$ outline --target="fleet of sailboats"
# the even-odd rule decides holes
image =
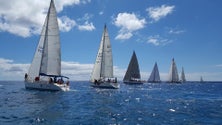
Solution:
[[[116,78],[113,75],[113,61],[112,50],[110,41],[107,28],[105,24],[100,44],[96,59],[93,70],[91,76],[91,82],[92,82],[91,86],[99,88],[103,88],[118,89],[119,87],[119,85]]]
[[[65,84],[64,79],[68,79],[68,77],[64,76],[61,75],[61,52],[60,47],[59,30],[55,5],[53,0],[51,0],[49,9],[42,30],[39,41],[33,60],[29,69],[28,74],[25,75],[25,87],[28,89],[50,90],[57,91],[61,90],[64,91],[68,91],[69,89],[69,84],[68,80]]]
[[[61,56],[59,32],[56,9],[53,0],[51,0],[49,8],[42,30],[37,48],[32,62],[28,72],[25,76],[25,87],[28,89],[53,90],[54,91],[69,91],[69,86],[68,77],[61,75]],[[106,25],[105,24],[100,44],[97,54],[95,63],[92,72],[90,81],[92,87],[102,88],[117,89],[120,87],[116,77],[114,77],[113,72],[113,62],[112,49],[108,32]],[[126,72],[124,77],[123,82],[129,84],[142,84],[141,76],[140,72],[139,65],[135,51],[134,50]],[[174,58],[173,58],[169,73],[169,78],[168,82],[173,83],[179,83],[186,82],[185,74],[184,69],[182,66],[182,70],[180,80],[179,79],[177,68]],[[161,81],[157,63],[155,61],[155,64],[148,80],[149,83],[160,83]],[[204,80],[201,76],[201,82]],[[67,79],[67,82],[64,82],[64,79]]]
[[[155,63],[154,67],[150,76],[148,80],[149,83],[157,83],[161,82],[158,68],[157,63]]]
[[[139,66],[137,58],[135,51],[134,50],[129,64],[123,80],[124,83],[129,84],[142,84],[143,82],[142,83],[141,78]]]

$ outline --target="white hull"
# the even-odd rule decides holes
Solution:
[[[92,83],[91,86],[96,88],[100,88],[111,89],[119,89],[120,87],[121,86],[117,83],[108,82],[104,82],[102,83]]]
[[[33,89],[42,90],[57,91],[69,91],[69,86],[65,84],[60,85],[56,83],[50,83],[52,84],[45,82],[25,82],[25,88],[28,89]]]

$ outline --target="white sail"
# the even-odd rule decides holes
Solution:
[[[137,58],[135,51],[133,51],[133,55],[132,56],[129,64],[125,75],[123,81],[129,81],[135,79],[136,79],[140,80],[141,78],[139,66]]]
[[[111,45],[108,33],[108,31],[105,24],[101,40],[99,49],[97,55],[96,61],[93,69],[91,77],[91,81],[94,82],[94,80],[97,80],[105,78],[112,78],[113,76],[113,65],[112,52]]]
[[[55,6],[53,0],[51,0],[49,10],[42,30],[40,39],[31,65],[28,73],[29,79],[33,79],[38,76],[39,76],[40,73],[43,73],[49,75],[61,75],[61,53],[60,46],[59,29],[57,20],[57,16]]]
[[[161,81],[160,78],[158,67],[156,62],[154,66],[154,67],[150,76],[148,80],[148,82],[160,82]]]
[[[58,91],[62,90],[63,91],[68,91],[69,89],[69,81],[64,82],[63,78],[68,79],[70,79],[69,78],[65,76],[61,76],[61,51],[60,46],[59,29],[58,25],[56,9],[55,8],[54,2],[55,1],[51,0],[49,9],[46,17],[40,37],[38,45],[36,49],[34,57],[28,73],[29,74],[25,74],[25,87],[28,89],[36,89],[43,90]]]
[[[174,57],[172,60],[171,68],[170,66],[169,78],[169,82],[175,83],[179,82],[179,78],[176,64],[174,60]]]
[[[186,82],[185,73],[184,72],[184,68],[182,66],[181,78],[181,82]]]
[[[63,76],[61,76],[61,51],[60,46],[59,29],[58,25],[56,9],[55,8],[54,2],[55,1],[51,0],[49,9],[46,17],[40,37],[38,45],[36,49],[34,57],[28,73],[29,74],[25,74],[25,87],[28,89],[36,89],[43,90],[58,91],[62,90],[63,91],[68,91],[69,89],[69,82],[68,80],[65,84],[63,78],[68,79],[70,78]]]

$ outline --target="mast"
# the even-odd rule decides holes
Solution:
[[[105,33],[106,35],[106,23],[104,26],[103,33],[102,37],[103,37],[101,42],[102,46],[102,54],[101,52],[102,56],[101,54],[102,57],[101,62],[102,60],[101,65],[100,74],[100,78],[103,78],[104,76],[104,71],[105,65],[104,67],[105,59],[106,57],[104,53],[105,51],[104,50],[106,38]]]

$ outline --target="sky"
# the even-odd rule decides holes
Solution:
[[[114,68],[114,76],[121,80],[124,76],[131,57],[134,51],[136,52],[143,81],[148,79],[155,63],[157,62],[162,82],[167,80],[172,58],[174,58],[176,63],[179,75],[180,75],[183,66],[187,81],[199,81],[202,75],[204,81],[222,81],[222,59],[221,55],[222,43],[222,15],[221,0],[129,0],[54,0],[57,10],[60,33],[62,60],[62,74],[68,76],[72,81],[85,80],[89,80],[93,67],[100,42],[105,23],[107,26],[112,47]],[[40,34],[46,15],[49,6],[50,0],[0,0],[0,80],[23,80],[25,74],[28,70],[33,58]]]

